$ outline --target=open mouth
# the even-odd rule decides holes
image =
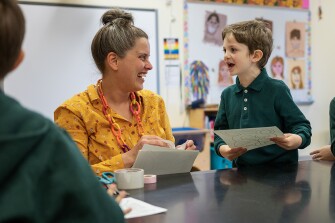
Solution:
[[[230,70],[236,65],[234,63],[227,62],[228,69]]]
[[[146,73],[139,73],[137,76],[140,78],[144,79],[146,77]]]

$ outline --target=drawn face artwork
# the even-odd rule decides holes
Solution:
[[[226,87],[232,85],[233,83],[233,79],[229,72],[228,65],[222,60],[219,64],[218,84],[220,86]]]
[[[298,37],[293,37],[291,40],[291,44],[293,49],[299,49],[300,47],[300,39],[296,38]]]
[[[217,15],[215,14],[211,14],[208,19],[207,22],[207,32],[210,34],[214,35],[219,27],[219,19]]]
[[[283,71],[283,64],[280,62],[278,61],[276,62],[272,65],[273,77],[279,79],[283,78],[282,77]]]
[[[300,88],[300,84],[302,80],[301,79],[301,75],[298,69],[296,68],[292,70],[292,82],[294,86],[292,87],[296,89],[296,88]]]
[[[224,77],[230,76],[230,75],[227,64],[225,64],[221,66],[220,69],[220,74],[223,78]]]

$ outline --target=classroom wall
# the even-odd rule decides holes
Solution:
[[[335,82],[335,75],[333,75],[333,56],[335,49],[335,30],[331,29],[334,27],[335,15],[333,12],[335,8],[335,1],[331,0],[323,0],[322,3],[323,18],[319,21],[318,14],[318,8],[320,1],[310,1],[310,9],[312,13],[311,21],[312,65],[312,93],[315,102],[311,105],[299,107],[311,122],[313,130],[313,134],[311,146],[304,150],[300,151],[300,156],[306,156],[312,149],[329,143],[329,119],[328,115],[329,103],[333,96],[335,97],[335,87],[333,86]],[[170,117],[171,125],[175,127],[187,125],[188,122],[186,112],[177,105],[184,103],[178,92],[173,91],[169,92],[165,86],[165,81],[162,38],[172,37],[179,38],[180,55],[183,59],[183,9],[184,5],[183,0],[116,0],[112,1],[102,0],[97,1],[91,0],[36,0],[33,2],[64,3],[81,4],[138,8],[158,9],[159,38],[158,40],[159,48],[161,91],[163,98],[175,98],[172,104],[167,104],[167,109]],[[183,61],[181,58],[181,65]]]

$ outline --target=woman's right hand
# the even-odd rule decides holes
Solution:
[[[221,145],[219,149],[220,154],[225,158],[231,161],[242,155],[247,152],[247,149],[245,148],[240,147],[236,148],[231,148],[227,145]]]
[[[132,167],[136,159],[138,152],[138,151],[142,149],[144,144],[146,144],[164,147],[169,147],[169,145],[160,137],[152,135],[144,135],[146,136],[142,136],[135,146],[129,151],[121,155],[124,163],[124,166],[127,168]]]

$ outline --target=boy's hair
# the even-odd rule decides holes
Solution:
[[[21,50],[23,40],[25,32],[25,20],[22,12],[16,0],[0,0],[0,13],[1,17],[0,22],[0,81],[10,72],[14,65],[18,57]]]
[[[257,20],[250,20],[229,25],[225,27],[222,33],[222,39],[224,40],[228,34],[232,34],[237,42],[244,44],[249,48],[250,54],[257,50],[261,50],[263,53],[263,57],[259,60],[257,64],[259,68],[263,68],[266,64],[271,54],[273,45],[272,33],[268,26],[265,22]]]

